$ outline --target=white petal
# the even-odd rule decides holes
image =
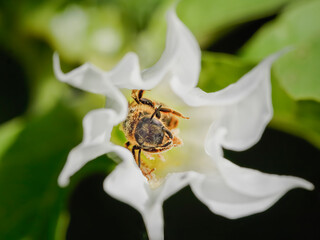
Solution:
[[[143,217],[147,230],[150,239],[163,239],[163,222],[162,205],[162,201],[153,201],[152,191],[149,187],[147,181],[138,168],[133,159],[132,155],[129,151],[127,156],[122,155],[126,160],[131,159],[131,161],[124,161],[117,166],[108,176],[105,180],[103,185],[106,192],[113,197],[117,199],[130,205],[139,211]]]
[[[64,186],[68,185],[70,177],[76,172],[80,169],[88,162],[103,154],[109,152],[112,146],[110,142],[110,137],[114,122],[116,119],[116,114],[114,110],[108,109],[99,109],[91,111],[87,114],[83,120],[84,137],[82,143],[77,146],[70,152],[66,163],[58,179],[59,186]]]
[[[142,86],[148,84],[142,81],[140,66],[138,57],[135,53],[129,52],[131,53],[127,53],[116,67],[110,71],[110,78],[114,85],[118,87],[118,88],[135,89],[140,89],[141,87]],[[152,88],[154,83],[151,83],[151,88]]]
[[[157,85],[170,71],[181,78],[185,80],[185,84],[189,86],[196,86],[200,69],[200,57],[201,53],[198,45],[191,33],[176,16],[175,12],[172,9],[167,16],[168,26],[166,42],[166,47],[159,61],[153,66],[145,70],[141,74],[138,56],[134,53],[129,53],[125,55],[118,65],[108,72],[103,71],[88,63],[86,63],[78,68],[66,74],[61,71],[58,53],[55,53],[53,58],[54,62],[54,71],[57,78],[61,81],[69,83],[71,85],[90,92],[101,94],[108,96],[115,89],[111,86],[117,86],[118,88],[137,89],[151,89]]]
[[[127,114],[127,101],[126,99],[118,88],[114,86],[109,76],[109,73],[105,73],[100,70],[92,65],[87,63],[72,71],[66,74],[61,71],[59,57],[56,52],[54,55],[54,70],[56,77],[60,80],[80,89],[94,93],[99,94],[105,95],[107,98],[107,108],[113,109],[117,114],[113,116],[114,118],[114,122],[120,122],[124,120]],[[121,61],[118,65],[122,65]]]
[[[143,72],[143,78],[147,79],[154,75],[158,75],[164,69],[169,69],[174,78],[179,78],[183,83],[185,87],[191,88],[196,86],[197,84],[201,66],[201,52],[198,44],[196,40],[190,31],[180,20],[176,15],[175,10],[170,10],[172,11],[168,11],[167,17],[168,25],[167,33],[166,46],[165,50],[160,59],[154,66],[148,69]]]
[[[187,185],[193,176],[192,173],[183,173],[171,174],[161,186],[155,189],[151,189],[148,184],[146,178],[142,176],[141,172],[138,168],[134,161],[131,153],[127,150],[123,151],[124,148],[115,146],[112,151],[117,153],[124,161],[115,168],[104,181],[104,188],[107,193],[113,197],[132,206],[139,211],[142,215],[146,225],[148,233],[150,239],[163,239],[163,223],[162,204],[166,199]]]
[[[188,92],[183,92],[179,86],[184,90],[183,85],[183,79],[178,79],[173,83],[177,84],[175,88],[176,93],[181,96],[188,105],[193,106],[221,106],[233,104],[243,100],[245,98],[253,91],[255,91],[258,86],[260,82],[270,80],[270,69],[273,62],[282,55],[288,51],[287,48],[283,50],[272,55],[263,60],[259,65],[254,68],[235,83],[231,84],[227,87],[217,92],[207,93],[198,88],[190,88]]]
[[[110,135],[114,124],[114,119],[116,118],[116,114],[114,111],[105,109],[95,109],[97,110],[93,110],[86,115],[83,120],[83,124],[84,132],[83,142],[88,144],[99,143],[105,142],[110,139]]]
[[[132,156],[129,152],[127,157],[132,160],[132,163],[126,161],[119,164],[107,177],[104,182],[104,188],[107,193],[113,197],[130,205],[137,209],[138,211],[143,212],[145,206],[148,199],[148,189],[147,180],[142,176],[141,172],[135,164]]]
[[[159,187],[155,189],[149,189],[149,193],[151,197],[150,202],[162,202],[189,184],[189,183],[194,177],[194,173],[192,172],[182,172],[178,173],[170,173],[166,178],[163,184]]]
[[[271,97],[271,88],[269,80],[261,81],[257,88],[242,100],[235,104],[221,108],[221,115],[218,121],[220,126],[218,127],[227,129],[225,136],[221,141],[221,145],[225,148],[238,151],[246,150],[258,142],[263,134],[265,128],[273,116],[273,111]]]
[[[224,181],[220,175],[207,176],[203,175],[198,177],[198,179],[191,184],[192,190],[199,200],[203,202],[211,211],[219,215],[232,219],[238,218],[250,215],[256,213],[264,211],[273,205],[283,194],[276,195],[272,195],[268,197],[262,198],[258,198],[245,195],[234,190],[227,185]]]
[[[272,62],[279,56],[279,53],[269,57],[242,78],[235,84],[230,86],[223,90],[225,98],[233,96],[238,98],[236,102],[227,106],[221,107],[221,116],[218,121],[219,121],[220,127],[227,129],[226,136],[222,139],[221,144],[224,148],[240,151],[248,149],[259,141],[263,133],[265,128],[271,119],[273,115],[270,75],[271,67]]]
[[[104,81],[103,76],[104,72],[89,63],[87,63],[77,68],[66,74],[62,72],[60,65],[59,55],[54,52],[53,59],[54,72],[56,76],[60,81],[65,82],[73,86],[81,89],[87,91],[100,94],[104,94],[104,92],[108,90],[110,83],[109,81]]]
[[[237,191],[244,193],[244,194],[256,197],[264,197],[281,193],[284,193],[289,190],[293,188],[299,187],[311,190],[313,189],[313,185],[309,182],[303,179],[297,177],[289,176],[285,176],[270,174],[263,173],[257,170],[240,167],[236,165],[224,158],[220,158],[220,159],[216,161],[217,166],[223,178],[227,184],[229,186]]]
[[[146,227],[148,234],[150,240],[163,240],[164,238],[164,221],[163,216],[162,203],[157,202],[153,205],[145,209],[143,213],[142,214]]]
[[[160,83],[160,82],[167,74],[184,80],[184,86],[195,87],[197,84],[201,66],[201,52],[197,41],[189,30],[180,20],[173,9],[167,12],[167,28],[166,47],[160,59],[151,67],[142,71],[142,75],[141,78],[122,78],[127,81],[123,81],[118,86],[120,87],[136,89],[149,89],[153,88]]]
[[[55,52],[53,56],[54,72],[56,76],[60,81],[65,82],[73,86],[89,92],[105,95],[108,95],[114,88],[114,86],[127,88],[128,86],[134,88],[138,85],[144,84],[141,79],[139,61],[136,54],[129,52],[123,58],[111,71],[104,71],[100,69],[89,63],[86,63],[79,67],[73,70],[68,73],[63,73],[61,69],[60,64],[59,55]],[[130,85],[132,83],[135,85]]]
[[[85,164],[99,156],[106,153],[110,151],[110,145],[108,144],[103,143],[101,144],[87,145],[83,144],[79,144],[79,145],[70,151],[68,158],[66,164],[65,164],[63,169],[59,176],[58,180],[58,184],[62,187],[68,186],[70,177],[84,166]]]
[[[311,190],[313,189],[313,185],[305,180],[300,178],[289,176],[282,176],[264,173],[254,170],[240,167],[232,163],[225,159],[220,159],[217,163],[220,174],[203,175],[199,175],[197,179],[191,184],[192,189],[196,196],[214,212],[223,216],[230,218],[237,218],[264,211],[270,207],[288,191],[294,188],[299,187]]]
[[[215,122],[216,128],[225,128],[227,131],[224,138],[221,141],[222,146],[228,149],[240,151],[248,148],[255,144],[260,138],[266,126],[272,118],[273,112],[271,94],[270,71],[272,63],[285,52],[283,51],[268,57],[256,67],[244,76],[237,82],[228,86],[224,89],[213,93],[206,93],[198,88],[193,88],[186,92],[183,86],[183,81],[178,79],[172,83],[173,90],[190,106],[214,106],[219,115]]]
[[[165,181],[160,187],[156,189],[152,189],[148,188],[149,195],[149,199],[145,208],[142,214],[144,220],[147,228],[148,234],[150,239],[161,240],[159,239],[164,239],[163,232],[164,232],[163,225],[163,216],[162,205],[165,200],[174,194],[187,185],[194,176],[194,174],[190,172],[185,172],[183,173],[177,173],[171,174],[167,177]]]

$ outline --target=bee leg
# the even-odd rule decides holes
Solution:
[[[139,90],[137,94],[138,95],[138,99],[140,103],[151,106],[153,108],[154,108],[154,104],[152,100],[151,102],[151,100],[146,98],[142,98],[143,94],[144,94],[145,90]]]
[[[138,157],[138,166],[140,169],[141,161],[141,148],[139,148]]]
[[[162,152],[166,150],[168,150],[172,147],[171,146],[168,146],[164,147],[158,147],[154,148],[142,149],[145,151],[152,153],[158,153]]]
[[[132,151],[133,156],[136,162],[136,156],[135,151],[137,148],[136,147],[138,146],[133,146]]]
[[[131,92],[131,97],[139,104],[142,102],[140,101],[143,95],[144,91],[145,90],[141,90],[133,89]],[[146,100],[148,100],[147,98]]]
[[[162,127],[162,130],[167,134],[170,139],[173,139],[173,135],[172,134],[169,130],[164,127]]]
[[[153,108],[154,108],[154,104],[151,100],[144,98],[140,98],[139,100],[141,104],[143,104],[151,106]]]
[[[170,113],[182,118],[187,119],[189,119],[189,117],[186,117],[181,114],[181,113],[169,108],[162,108],[158,111],[166,113]]]
[[[178,118],[175,116],[171,116],[165,123],[165,125],[175,136],[174,131],[174,130],[178,130],[177,129],[179,122]]]
[[[150,147],[144,146],[142,145],[141,147],[144,151],[152,153],[158,153],[163,151],[168,150],[172,148],[172,144],[173,144],[172,140],[169,140],[169,141],[162,145],[157,147]]]
[[[170,140],[161,146],[160,145],[159,148],[163,149],[166,148],[172,144],[172,140]],[[158,147],[157,147],[157,148],[158,148]]]
[[[132,153],[134,157],[135,162],[136,162],[140,169],[141,159],[140,157],[141,153],[141,148],[139,146],[135,145],[134,145],[132,149]],[[139,149],[138,156],[138,160],[137,160],[135,152],[135,151]]]
[[[143,104],[151,106],[153,108],[154,108],[154,104],[153,101],[150,100],[146,98],[142,98],[143,94],[144,94],[145,90],[132,90],[131,97],[139,104]]]
[[[143,95],[145,90],[138,90],[138,94],[137,94],[139,99],[141,99]]]
[[[128,141],[125,143],[125,147],[128,149],[131,144],[130,141]]]
[[[150,120],[156,115],[157,118],[159,119],[161,117],[160,112],[160,110],[162,106],[161,104],[160,106],[156,108],[154,113],[151,115]]]
[[[145,90],[138,90],[134,89],[133,91],[132,89],[131,96],[137,103],[140,103],[140,99],[141,99]]]
[[[142,91],[140,90],[132,90],[131,95],[131,97],[135,100],[137,104],[140,104],[139,97],[139,91]]]

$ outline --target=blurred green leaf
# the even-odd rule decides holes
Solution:
[[[57,184],[57,179],[67,158],[69,151],[75,146],[80,143],[82,136],[82,126],[81,128],[82,117],[79,111],[65,106],[61,102],[43,116],[34,117],[29,121],[21,121],[9,123],[1,126],[0,131],[3,134],[0,139],[1,141],[6,143],[5,148],[1,148],[0,150],[5,152],[0,155],[0,223],[0,239],[61,239],[61,236],[65,236],[69,217],[66,209],[67,198],[79,180],[88,175],[94,172],[101,172],[106,174],[114,168],[115,164],[110,158],[102,156],[93,161],[89,162],[85,167],[72,177],[70,186],[65,189],[60,188]]]
[[[319,64],[320,60],[320,33],[319,36],[309,40],[309,41],[298,45],[296,50],[289,53],[281,59],[279,61],[275,66],[275,72],[280,82],[287,92],[293,98],[297,100],[315,100],[320,102],[320,84],[319,80],[320,72]],[[320,23],[320,17],[319,20]]]
[[[82,63],[88,61],[108,70],[112,67],[122,58],[124,54],[131,50],[135,50],[139,33],[147,27],[153,15],[161,1],[132,1],[120,0],[118,1],[106,1],[89,4],[84,2],[72,3],[65,1],[64,3],[48,2],[42,5],[25,15],[21,24],[28,34],[35,35],[44,39],[57,51],[70,62]]]
[[[24,123],[22,119],[17,118],[3,124],[1,125],[0,126],[0,160],[1,158],[1,157],[7,150],[10,146],[16,139],[23,128],[24,127]],[[1,161],[0,163],[1,165]]]
[[[119,9],[122,13],[122,17],[124,21],[124,22],[127,26],[128,27],[138,32],[144,30],[147,26],[149,23],[150,19],[158,6],[163,3],[164,0],[153,0],[149,1],[143,0],[133,0],[135,1],[129,0],[117,0],[115,2]]]
[[[67,194],[71,192],[72,186],[65,189],[61,189],[57,184],[57,178],[66,160],[68,154],[71,149],[80,142],[82,133],[81,124],[81,119],[68,108],[60,104],[44,116],[35,118],[31,121],[21,130],[21,126],[13,123],[2,126],[1,133],[9,133],[0,137],[3,142],[8,135],[7,140],[11,140],[11,145],[1,157],[0,166],[0,239],[20,239],[24,238],[37,239],[54,239],[54,236],[60,236],[65,234],[60,231],[65,231],[68,218],[65,212]],[[82,170],[73,177],[72,185],[84,176],[97,171],[101,171],[105,173],[112,170],[114,164],[105,155],[91,162]]]
[[[288,0],[270,0],[268,1],[260,0],[200,0],[196,1],[192,0],[184,0],[179,3],[177,11],[179,16],[195,35],[202,45],[206,45],[219,37],[228,30],[242,23],[269,16],[276,13],[284,4],[292,1]]]
[[[320,58],[320,25],[318,24],[320,21],[320,1],[303,1],[292,5],[287,8],[280,17],[273,22],[265,26],[259,31],[255,35],[243,49],[241,54],[247,59],[256,60],[260,60],[270,54],[288,46],[294,46],[295,50],[281,58],[275,65],[275,73],[281,84],[288,94],[296,100],[313,100],[320,101],[320,89],[319,78],[320,70],[319,66]]]
[[[32,120],[21,132],[14,142],[2,157],[0,167],[0,229],[1,239],[20,239],[24,237],[32,239],[53,239],[58,217],[64,203],[65,191],[58,187],[57,182],[58,175],[66,159],[68,153],[80,140],[81,127],[79,123],[72,112],[64,107],[59,106],[46,115],[42,117]]]
[[[274,111],[274,117],[271,122],[271,126],[276,128],[304,138],[320,148],[320,103],[313,101],[305,101],[307,100],[296,101],[289,96],[281,87],[275,74],[272,74],[272,92]],[[207,53],[203,53],[202,64],[202,70],[198,86],[207,92],[211,92],[219,90],[236,81],[252,68],[253,64],[252,63],[234,56],[225,54]]]
[[[202,61],[201,63],[202,67],[198,87],[207,92],[217,91],[224,88],[230,84],[235,82],[242,76],[246,73],[254,66],[242,61],[239,61],[239,58],[226,54],[218,53],[206,52],[202,52]]]
[[[307,140],[319,148],[320,148],[320,103],[312,100],[302,100],[296,101],[289,96],[286,92],[281,86],[277,77],[276,74],[273,74],[272,79],[272,92],[274,112],[274,117],[271,122],[271,126],[278,129],[301,137]]]

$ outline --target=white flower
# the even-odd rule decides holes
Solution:
[[[61,71],[58,54],[54,54],[54,70],[58,79],[75,87],[94,93],[102,94],[107,97],[106,108],[94,110],[88,113],[83,120],[84,136],[82,142],[72,150],[58,180],[60,186],[66,186],[69,182],[69,178],[89,161],[103,154],[114,152],[123,160],[104,181],[104,188],[107,193],[139,210],[143,217],[150,239],[163,239],[163,224],[162,202],[189,183],[196,196],[215,213],[228,218],[237,218],[263,211],[270,207],[284,194],[292,188],[300,187],[312,190],[314,185],[300,178],[267,174],[254,170],[240,167],[224,158],[222,148],[239,151],[247,149],[256,143],[260,138],[273,113],[271,98],[270,71],[271,64],[281,53],[270,56],[235,83],[220,91],[212,93],[206,93],[196,87],[200,70],[201,53],[195,38],[177,17],[174,11],[169,11],[167,17],[168,25],[166,47],[159,61],[150,68],[140,71],[138,57],[133,53],[129,53],[110,72],[105,72],[87,63],[66,74]],[[134,161],[132,153],[125,148],[114,144],[110,141],[112,128],[127,118],[128,102],[120,89],[154,89],[150,92],[153,98],[164,102],[173,108],[178,107],[191,120],[181,120],[179,135],[185,144],[181,147],[173,149],[165,153],[166,161],[161,166],[165,176],[156,187],[151,187]]]

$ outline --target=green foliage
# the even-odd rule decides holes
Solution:
[[[0,156],[6,152],[7,150],[12,144],[16,139],[16,138],[24,127],[24,122],[20,119],[14,119],[4,124],[0,125]],[[0,162],[1,164],[1,160]]]
[[[58,187],[57,182],[57,178],[62,167],[70,150],[80,140],[79,131],[79,124],[73,114],[66,108],[59,106],[45,116],[33,120],[25,126],[15,141],[2,157],[0,168],[0,220],[1,224],[0,229],[1,239],[19,239],[26,237],[33,239],[53,239],[55,229],[55,225],[61,208],[63,204],[63,190]]]
[[[272,79],[272,88],[274,112],[274,116],[271,122],[271,126],[283,131],[294,134],[307,140],[319,148],[320,148],[320,103],[312,100],[301,100],[297,101],[290,97],[282,87],[280,84],[276,74],[273,74]]]
[[[291,1],[289,0],[270,0],[268,1],[260,0],[200,0],[196,1],[192,0],[183,0],[178,6],[177,12],[179,16],[183,21],[197,37],[200,42],[204,45],[207,45],[218,38],[226,32],[230,30],[239,24],[275,14],[282,6]]]
[[[285,9],[282,15],[273,22],[260,29],[243,49],[242,54],[245,58],[249,59],[260,60],[264,57],[287,46],[293,46],[295,50],[291,53],[283,57],[280,61],[275,64],[275,73],[281,84],[288,94],[296,100],[311,100],[320,101],[320,90],[319,77],[320,71],[319,67],[320,57],[320,25],[318,24],[320,21],[320,1],[303,1],[292,5]]]
[[[67,197],[73,187],[68,187],[67,190],[60,188],[57,184],[57,178],[67,158],[69,151],[81,141],[81,120],[69,109],[60,104],[45,115],[34,119],[26,124],[15,139],[13,143],[1,157],[0,172],[0,239],[53,239],[56,234],[61,235],[65,235],[59,231],[66,229],[64,225],[68,223],[67,221],[62,221],[66,216],[64,212],[66,207]],[[110,171],[114,165],[106,157],[102,157],[98,160],[94,161],[77,174],[72,179],[77,179],[97,170],[105,172]],[[22,127],[19,124],[16,131]],[[59,218],[59,226],[56,226]],[[55,227],[59,227],[57,231]]]
[[[282,85],[291,97],[297,100],[314,100],[320,102],[320,89],[319,82],[320,70],[319,66],[320,58],[320,31],[318,36],[311,39],[307,42],[297,45],[297,49],[284,58],[276,65],[275,70],[277,76]]]
[[[231,55],[225,54],[216,53],[208,52],[203,52],[202,57],[202,69],[200,75],[200,79],[198,85],[201,89],[207,92],[212,92],[220,90],[224,88],[230,84],[235,82],[242,76],[250,70],[254,65],[251,65],[245,62],[241,61],[236,57],[232,57]]]

